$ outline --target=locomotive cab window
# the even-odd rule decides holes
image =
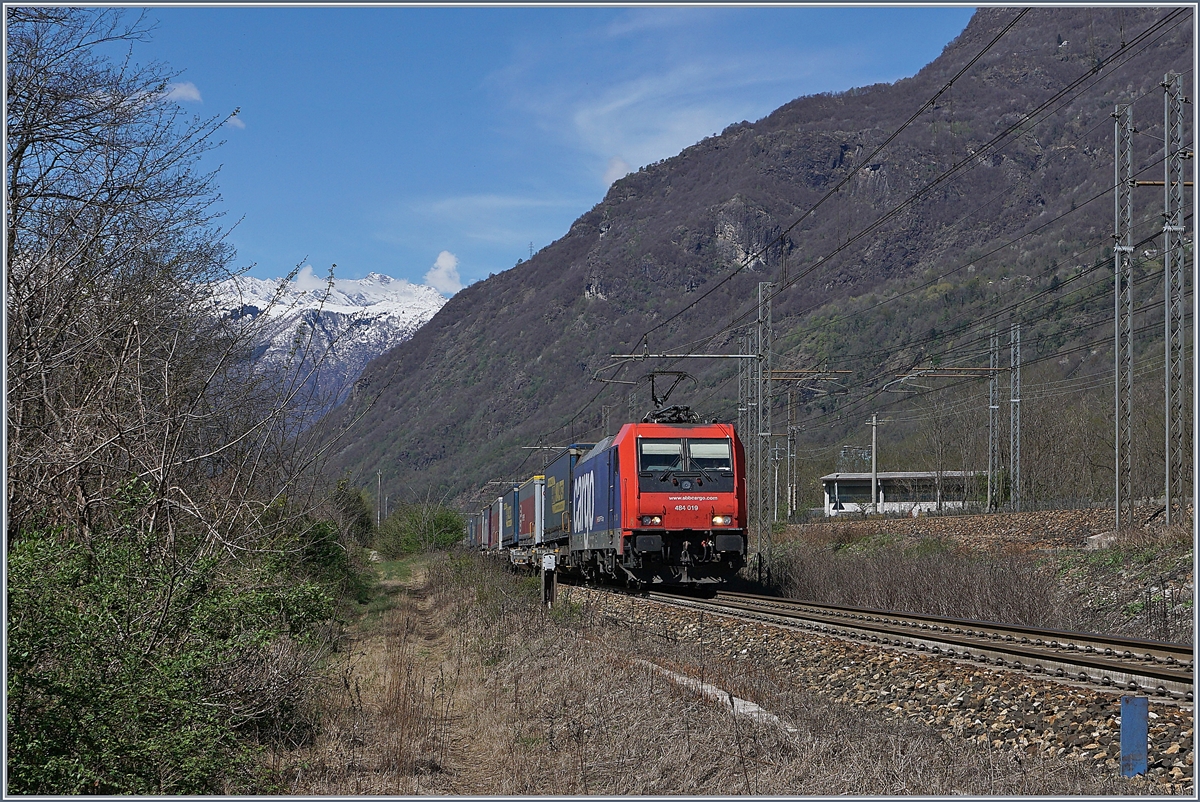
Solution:
[[[656,439],[640,439],[638,453],[639,487],[642,492],[708,491],[713,492],[729,492],[733,490],[733,466],[731,441],[726,438],[697,438],[676,440]]]
[[[678,440],[669,441],[665,440],[642,440],[640,444],[639,467],[639,472],[673,472],[682,470],[682,442]]]
[[[730,441],[726,439],[714,440],[688,440],[688,458],[689,470],[713,472],[720,471],[732,471],[733,467]]]

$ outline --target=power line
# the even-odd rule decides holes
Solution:
[[[861,239],[871,233],[883,223],[926,194],[953,174],[965,168],[974,169],[982,155],[991,150],[998,150],[1000,143],[1012,132],[1032,122],[1034,118],[1051,107],[1074,89],[1094,76],[1093,84],[1101,81],[1098,68],[1084,74],[1027,114],[1024,118],[998,134],[968,157],[949,168],[917,191],[906,200],[889,211],[799,274],[789,276],[777,285],[776,296]],[[1150,26],[1124,48],[1117,51],[1105,61],[1105,66],[1111,68],[1115,58],[1120,57],[1123,62],[1128,62],[1142,51],[1134,52],[1135,46],[1142,45],[1149,47],[1153,42],[1144,41],[1160,29],[1165,28],[1172,19],[1184,12],[1180,11],[1172,13]],[[753,310],[735,316],[726,326],[712,335],[692,341],[688,347],[704,342],[709,342],[746,324]],[[746,261],[736,270],[712,288],[710,292],[731,278],[784,238],[805,217],[803,216],[782,234]],[[1057,222],[1053,219],[978,258],[982,258],[991,255]],[[681,314],[706,296],[708,292],[643,334],[643,341],[647,335]],[[1076,137],[1077,140],[1099,127],[1100,123]],[[1104,196],[1105,192],[1090,198],[1084,205]],[[850,179],[846,178],[831,193],[842,187]],[[869,162],[879,150],[863,161]],[[1061,219],[1072,212],[1067,212],[1056,219]],[[1137,99],[1144,97],[1149,93],[1142,93]],[[829,193],[818,204],[823,203]],[[1053,112],[1061,110],[1065,104]],[[1166,35],[1165,29],[1160,35]],[[968,264],[957,269],[966,268]]]
[[[967,168],[974,169],[983,155],[998,148],[999,144],[1012,133],[1030,124],[1040,115],[1089,79],[1095,77],[1095,83],[1100,80],[1099,67],[1082,75],[1028,113],[1023,118],[999,133],[969,156],[951,166],[903,201],[807,268],[779,283],[774,295],[778,295],[875,230],[907,208],[953,175]],[[1155,23],[1124,48],[1116,50],[1104,63],[1104,68],[1109,68],[1116,59],[1126,63],[1135,56],[1134,48],[1185,11],[1179,8]],[[720,333],[734,329],[744,324],[751,312],[747,311],[733,319]],[[671,317],[647,331],[642,339],[702,299],[698,298]],[[782,239],[776,238],[771,244],[757,253],[752,259],[756,258]],[[785,231],[785,235],[801,221],[803,217]],[[745,262],[734,274],[745,267]],[[721,282],[732,278],[732,274]]]
[[[860,315],[939,283],[950,276],[970,267],[976,262],[994,255],[1052,226],[1073,214],[1081,211],[1091,203],[1109,194],[1112,190],[1111,186],[1082,202],[1073,204],[1074,208],[979,255],[929,280],[883,300],[872,306],[853,313]],[[957,225],[988,206],[995,199],[1011,194],[1013,187],[1006,187],[988,199],[978,204],[955,223]],[[731,330],[739,319],[735,318],[730,325],[714,334],[694,340],[687,344],[688,348],[704,343],[711,342],[727,331]],[[1075,136],[1072,140],[1079,142],[1107,123],[1100,121],[1091,128]],[[828,302],[823,301],[791,315],[793,317],[803,317]],[[1161,157],[1139,169],[1138,175],[1143,174],[1164,162]],[[1131,99],[1131,104],[1149,95],[1150,89]],[[1021,178],[1021,182],[1032,180],[1030,173]],[[1152,217],[1142,219],[1142,223],[1153,221]]]
[[[981,317],[976,309],[965,310],[963,314],[977,315],[964,328],[948,330],[937,338],[925,338],[903,344],[903,348],[917,346],[943,338],[961,338],[961,335],[976,329],[983,330],[994,321],[1022,306],[1028,307],[1030,300],[1059,293],[1063,288],[1092,274],[1105,266],[1106,262],[1100,262],[1064,280],[1055,288],[1041,291]],[[1100,298],[1100,294],[1092,295],[1085,292],[1095,287],[1107,288],[1108,278],[1105,276],[1076,290],[1081,295],[1074,303],[1061,304],[1054,298],[1043,306],[1054,304],[1057,312],[1064,312],[1094,302]],[[833,364],[843,364],[868,358],[872,354],[859,354],[835,359]],[[987,335],[982,335],[979,340],[963,343],[959,339],[955,347],[961,352],[964,346],[969,346],[974,342],[982,343]],[[1141,277],[1136,283],[1141,284],[1158,280],[1158,276],[1152,273]],[[1138,308],[1143,312],[1156,308],[1162,302],[1151,302]],[[1148,237],[1139,242],[1136,247],[1140,247],[1152,241],[1153,237]],[[945,351],[928,356],[932,359],[938,359],[946,355]],[[726,379],[714,388],[708,397],[731,379]],[[1108,319],[1100,319],[1087,326],[1104,324]],[[875,377],[868,377],[863,383],[869,383]],[[1027,312],[1025,320],[1031,319]]]

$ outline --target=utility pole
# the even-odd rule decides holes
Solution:
[[[1181,514],[1187,506],[1184,483],[1187,455],[1184,442],[1184,315],[1183,296],[1186,254],[1184,247],[1184,161],[1194,155],[1184,147],[1184,103],[1189,101],[1183,96],[1182,75],[1169,73],[1164,77],[1165,219],[1164,229],[1165,376],[1165,523],[1171,525],[1173,503],[1179,501]]]
[[[1020,351],[1020,323],[1013,323],[1010,328],[1010,455],[1012,476],[1011,481],[1011,499],[1013,511],[1021,512],[1020,477],[1021,462],[1020,453],[1021,442],[1020,413],[1021,380],[1020,371],[1021,360]]]
[[[878,477],[877,454],[877,414],[873,412],[870,425],[872,429],[871,452],[871,489],[872,497],[871,508],[873,513],[878,513]]]
[[[377,528],[381,526],[382,516],[382,505],[383,501],[381,487],[381,471],[377,469]]]
[[[998,381],[999,341],[997,331],[993,328],[990,335],[989,367],[990,377],[989,381],[988,420],[988,433],[989,437],[988,462],[987,511],[992,512],[996,509],[998,485],[996,474],[999,468],[999,451],[998,412],[999,408]]]
[[[776,441],[772,446],[773,480],[774,487],[772,503],[772,521],[779,521],[778,511],[779,493],[779,464],[786,454],[786,446]]]
[[[1132,145],[1134,133],[1131,105],[1117,105],[1115,113],[1115,165],[1114,288],[1115,433],[1114,446],[1115,472],[1115,529],[1120,530],[1122,523],[1122,508],[1128,506],[1126,525],[1132,521],[1131,467],[1132,463],[1133,304],[1132,297],[1132,198],[1134,185]]]
[[[738,386],[737,429],[740,438],[746,443],[749,430],[750,410],[750,379],[752,372],[752,365],[747,361],[738,361]],[[743,331],[739,336],[739,353],[749,353],[749,346],[747,334]]]
[[[796,475],[795,420],[796,392],[794,388],[789,388],[788,403],[787,446],[787,502],[786,506],[787,514],[786,519],[790,522],[797,508],[796,489],[798,482]]]

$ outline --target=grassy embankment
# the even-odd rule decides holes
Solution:
[[[381,578],[375,597],[358,611],[319,711],[320,726],[310,744],[278,757],[275,763],[291,794],[738,794],[1017,793],[1094,794],[1136,790],[1080,765],[1033,758],[1021,762],[1005,751],[951,742],[929,727],[830,702],[779,677],[768,664],[734,660],[716,650],[654,635],[598,614],[578,593],[564,587],[555,610],[539,605],[537,579],[517,576],[477,556],[450,554],[377,564]],[[729,709],[679,685],[639,660],[683,672],[766,705],[796,730],[731,714]]]
[[[1072,630],[1191,642],[1193,627],[1194,550],[1190,526],[1125,531],[1098,548],[1047,546],[1044,532],[1025,533],[1037,548],[1010,538],[983,546],[970,543],[970,528],[987,526],[986,516],[976,516],[977,523],[958,518],[967,536],[946,537],[937,520],[931,518],[925,531],[918,522],[882,519],[843,526],[822,525],[793,527],[777,554],[772,578],[782,595],[826,602]]]

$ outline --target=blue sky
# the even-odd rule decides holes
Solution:
[[[446,293],[506,268],[565,234],[573,220],[600,201],[611,182],[627,171],[667,157],[737,121],[758,120],[794,97],[900,79],[918,71],[963,30],[972,7],[314,7],[161,7],[146,9],[159,26],[134,52],[136,61],[158,59],[181,71],[174,94],[186,110],[205,116],[242,110],[213,157],[228,223],[240,220],[229,238],[252,276],[273,279],[304,263],[322,274],[335,262],[338,278],[359,278],[373,271],[432,285]]]

